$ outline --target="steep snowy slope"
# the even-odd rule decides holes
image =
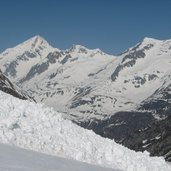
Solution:
[[[111,140],[103,138],[95,134],[91,131],[83,129],[69,121],[62,118],[61,114],[56,112],[52,109],[46,107],[40,104],[36,104],[32,102],[25,101],[15,98],[10,95],[0,92],[0,128],[0,142],[5,143],[12,144],[21,147],[59,156],[99,165],[127,171],[169,171],[171,168],[164,160],[163,158],[153,157],[149,157],[148,153],[135,152],[128,149],[118,144]]]
[[[0,90],[6,93],[13,95],[13,96],[24,100],[29,99],[31,98],[25,94],[27,93],[25,93],[18,88],[20,87],[18,87],[10,82],[10,81],[1,71],[0,69]]]
[[[5,74],[9,78],[13,81],[17,82],[17,80],[25,76],[30,68],[37,63],[45,58],[49,53],[49,52],[58,51],[58,49],[55,49],[50,46],[43,38],[39,36],[36,36],[24,42],[13,48],[10,48],[4,51],[0,56],[1,65],[1,69]]]
[[[57,157],[55,156],[51,156],[36,152],[18,148],[16,147],[3,144],[0,144],[0,170],[3,171],[69,171],[116,171],[120,171],[115,169],[103,168],[98,166],[90,165],[89,164],[71,160],[66,159]]]

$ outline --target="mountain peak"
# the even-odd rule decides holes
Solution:
[[[45,42],[47,43],[47,42],[43,37],[39,35],[35,35],[35,36],[29,39],[28,40],[32,41],[30,40],[34,41]]]
[[[31,45],[31,49],[33,49],[39,46],[47,47],[50,46],[48,42],[42,37],[38,35],[37,35],[33,37],[24,42],[23,44],[27,44]]]
[[[15,52],[21,54],[25,52],[26,51],[34,51],[32,52],[45,49],[55,49],[51,46],[50,46],[48,42],[42,37],[38,35],[37,35],[33,37],[16,46],[15,47],[6,49],[2,54],[3,55],[8,54],[10,52],[14,54]]]
[[[77,53],[88,54],[91,56],[93,55],[94,56],[96,54],[102,54],[100,55],[104,54],[102,55],[106,54],[99,49],[100,48],[93,49],[89,49],[84,46],[76,44],[73,44],[71,48],[68,50],[71,52]]]
[[[31,38],[33,39],[38,39],[45,40],[42,36],[38,35],[36,35]]]
[[[74,50],[87,49],[87,48],[81,45],[77,44],[73,44],[71,48],[69,49]]]
[[[26,57],[30,58],[31,57],[32,59],[34,55],[34,57],[45,58],[48,54],[49,52],[58,51],[60,51],[56,48],[54,48],[51,46],[49,44],[45,39],[38,35],[35,36],[14,47],[6,49],[1,55],[0,53],[0,58],[3,58],[4,61],[8,61],[8,60],[12,61],[13,59],[14,61],[18,58],[17,57],[25,56],[26,52],[27,53]],[[3,57],[6,56],[5,58]],[[32,56],[29,56],[30,55]]]
[[[161,42],[161,40],[156,39],[148,37],[145,37],[142,42],[149,43]]]

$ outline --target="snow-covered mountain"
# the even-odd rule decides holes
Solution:
[[[151,130],[151,136],[156,135],[156,141],[160,144],[158,135],[154,134],[154,130],[150,128],[164,119],[166,120],[170,113],[170,101],[171,49],[171,40],[162,41],[150,38],[145,38],[138,44],[117,56],[108,55],[98,49],[89,49],[80,45],[73,45],[70,49],[64,50],[60,50],[52,47],[44,39],[39,36],[35,36],[27,41],[13,48],[7,50],[0,55],[0,65],[3,72],[20,87],[36,99],[36,101],[45,103],[47,105],[52,107],[57,111],[63,112],[65,117],[86,128],[91,129],[102,136],[114,139],[118,142],[122,143],[130,148],[141,150],[149,150],[153,155],[153,142],[149,144],[144,144],[147,138],[146,136],[141,136],[139,143],[143,143],[140,148],[133,147],[129,137],[136,137],[137,133],[144,135],[146,130]],[[171,160],[170,155],[171,143],[165,151],[161,154],[165,155],[168,160]],[[162,128],[158,132],[162,134]],[[171,135],[166,128],[167,134]],[[154,155],[161,155],[159,152]]]
[[[135,47],[129,49],[118,57],[111,56],[104,53],[98,49],[91,50],[79,45],[74,45],[69,49],[65,50],[61,50],[53,48],[42,38],[40,36],[36,36],[13,48],[7,50],[0,55],[0,64],[3,72],[13,81],[29,92],[37,101],[41,101],[51,106],[60,111],[73,113],[75,116],[74,120],[85,120],[93,118],[99,119],[122,110],[131,110],[144,100],[151,96],[158,88],[160,88],[171,71],[170,70],[171,41],[161,41],[149,38],[145,38],[142,42],[138,43]]]
[[[105,137],[112,138],[130,148],[139,151],[148,150],[153,155],[163,155],[167,160],[171,161],[171,145],[170,141],[171,135],[169,125],[171,124],[170,115],[171,110],[170,99],[170,90],[171,84],[170,80],[171,72],[170,66],[171,54],[171,40],[163,41],[147,38],[146,37],[143,41],[119,56],[118,59],[120,61],[114,70],[111,76],[112,83],[110,87],[113,87],[113,90],[119,87],[119,91],[120,97],[117,97],[116,91],[111,93],[116,95],[117,103],[122,97],[123,99],[118,104],[120,108],[118,111],[114,111],[111,116],[101,120],[98,119],[80,123],[81,125],[89,129],[93,129],[97,133]],[[126,108],[127,104],[130,108]]]
[[[42,104],[37,104],[33,102],[25,101],[19,99],[7,94],[0,91],[0,137],[0,143],[4,143],[18,146],[24,148],[42,152],[53,155],[70,159],[86,162],[92,164],[113,168],[117,170],[128,171],[169,171],[171,168],[161,157],[149,157],[149,154],[146,152],[144,153],[132,151],[121,145],[117,144],[112,140],[103,138],[89,130],[80,127],[70,121],[63,119],[61,114],[56,112],[51,108],[46,107]],[[21,166],[19,161],[18,167],[22,166],[22,163]],[[11,156],[7,162],[9,164]],[[28,151],[27,156],[30,154]],[[4,156],[1,153],[0,156]]]
[[[110,62],[115,60],[115,57],[108,55],[104,53],[99,49],[95,49],[91,50],[79,45],[73,45],[70,49],[64,50],[59,50],[51,47],[44,39],[39,36],[35,36],[27,41],[13,48],[7,50],[0,55],[0,63],[2,71],[14,82],[22,88],[28,92],[37,100],[45,103],[53,107],[57,110],[65,112],[72,109],[74,113],[76,111],[78,116],[84,118],[85,115],[80,112],[77,112],[78,110],[73,107],[75,102],[78,101],[78,97],[81,97],[85,90],[87,92],[91,90],[89,84],[93,85],[94,75],[95,75],[103,71],[107,67]],[[71,117],[71,115],[65,115]],[[110,97],[108,99],[110,102]]]
[[[36,36],[32,38],[19,45],[14,48],[10,48],[4,51],[0,56],[1,63],[3,64],[1,67],[5,74],[6,75],[13,81],[21,78],[26,76],[29,69],[30,71],[31,67],[40,61],[44,60],[44,58],[50,53],[48,52],[58,51],[58,50],[51,47],[44,39],[39,36]]]

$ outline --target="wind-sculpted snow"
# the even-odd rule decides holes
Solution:
[[[13,144],[17,146],[59,156],[77,160],[89,163],[122,170],[127,171],[170,171],[171,169],[166,163],[163,158],[153,157],[149,157],[148,153],[135,152],[128,149],[118,144],[111,140],[103,138],[95,134],[91,131],[83,129],[78,126],[67,120],[63,119],[61,114],[56,112],[52,109],[45,106],[41,104],[35,104],[34,102],[22,101],[2,92],[0,92],[0,137],[0,142],[3,143]]]

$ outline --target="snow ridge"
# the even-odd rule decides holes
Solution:
[[[122,170],[127,171],[169,171],[171,168],[166,163],[163,158],[153,157],[149,157],[148,153],[135,152],[128,149],[118,144],[111,140],[103,138],[97,135],[91,131],[83,129],[78,126],[67,120],[63,119],[61,114],[56,112],[51,108],[46,107],[42,104],[36,104],[33,102],[24,101],[20,100],[2,92],[0,92],[0,137],[0,143],[6,143],[15,145],[19,147],[30,149],[50,154],[68,158],[77,160],[89,163]]]

